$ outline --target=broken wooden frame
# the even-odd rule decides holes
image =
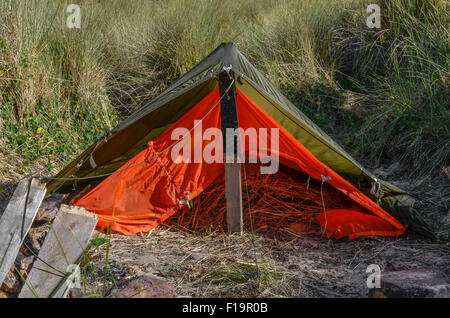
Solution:
[[[92,234],[97,223],[97,218],[95,214],[89,212],[83,208],[64,205],[62,205],[53,223],[52,227],[47,235],[32,269],[27,278],[20,294],[18,298],[47,297],[52,297],[57,298],[66,297],[70,287],[69,279],[72,274],[72,270],[76,270],[78,265],[89,243]]]
[[[70,284],[65,282],[73,276],[72,270],[76,270],[79,263],[89,243],[92,234],[97,223],[96,215],[87,211],[83,208],[62,205],[42,246],[32,269],[28,275],[19,297],[66,297]],[[35,219],[46,193],[46,185],[35,178],[31,177],[20,181],[0,219],[0,286],[13,266],[22,245]]]

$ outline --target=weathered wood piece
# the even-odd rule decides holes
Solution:
[[[40,183],[39,180],[33,178],[31,179],[27,178],[20,181],[0,220],[0,286],[13,265],[20,249],[20,247],[35,218],[46,192],[45,184]]]
[[[225,188],[226,192],[225,195],[226,199],[227,215],[227,223],[228,233],[242,233],[243,229],[242,189],[241,186],[241,164],[237,163],[225,163]]]
[[[89,212],[83,208],[64,205],[62,205],[44,242],[32,269],[19,295],[19,298],[50,297],[58,298],[65,297],[68,291],[68,286],[65,279],[60,276],[68,277],[68,271],[78,263],[86,248],[97,223],[97,218],[95,214]]]
[[[232,81],[234,74],[230,69],[229,72],[223,72],[219,74],[219,87],[221,99],[221,123],[223,138],[223,144],[225,163],[225,186],[226,196],[227,218],[228,233],[242,233],[243,229],[242,191],[241,180],[241,164],[235,162],[238,144],[237,136],[232,134],[233,141],[228,139],[231,135],[226,133],[226,129],[235,129],[238,125],[238,121],[236,103],[236,89]],[[232,141],[234,146],[231,149],[226,146]],[[229,50],[226,46],[225,59]],[[231,89],[227,90],[231,84]],[[229,162],[231,157],[233,162]],[[226,60],[224,63],[228,65]]]

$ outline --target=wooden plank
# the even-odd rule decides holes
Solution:
[[[228,233],[242,233],[243,229],[242,197],[241,180],[241,164],[237,163],[225,163],[225,185],[226,195],[227,219],[227,223]]]
[[[227,139],[226,129],[235,129],[238,125],[238,121],[236,103],[236,92],[235,85],[231,83],[234,75],[230,69],[229,73],[223,72],[219,74],[219,87],[221,98],[221,124],[223,137],[225,165],[225,183],[228,233],[242,233],[243,229],[242,191],[241,180],[241,165],[236,162],[236,157],[238,142],[236,134],[232,134],[233,147],[230,150],[226,145],[231,141]],[[232,163],[229,162],[229,158],[232,158]],[[232,85],[230,89],[226,90]]]
[[[0,286],[14,263],[19,251],[20,247],[34,220],[45,195],[46,191],[45,184],[40,183],[39,180],[27,178],[20,181],[0,220]],[[27,199],[27,205],[25,203]]]
[[[56,298],[65,297],[68,291],[65,281],[61,276],[67,274],[68,268],[78,263],[86,248],[97,223],[97,218],[95,214],[89,212],[83,208],[62,205],[54,221],[51,229],[47,235],[33,267],[28,276],[20,294],[18,298],[48,297],[52,297]]]

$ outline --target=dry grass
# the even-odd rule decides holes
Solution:
[[[278,173],[271,175],[260,175],[260,164],[246,164],[246,183],[249,195],[244,191],[242,200],[244,204],[243,211],[244,227],[249,229],[253,226],[255,232],[271,235],[282,235],[290,226],[294,226],[300,234],[317,235],[323,234],[317,217],[324,211],[323,203],[327,209],[350,208],[355,204],[344,195],[328,185],[321,186],[319,181],[309,178],[305,174],[281,165]],[[164,222],[175,227],[187,228],[202,233],[207,233],[218,230],[223,232],[227,232],[226,218],[225,182],[224,174],[214,180],[204,191],[191,202],[192,208],[185,207]],[[249,221],[248,200],[251,206],[252,216],[252,225]],[[322,194],[324,199],[322,203]]]
[[[298,236],[278,240],[259,235],[255,235],[255,249],[253,247],[251,234],[237,235],[227,235],[216,233],[206,236],[185,231],[174,231],[163,225],[146,234],[127,237],[113,234],[108,258],[114,262],[114,266],[134,275],[149,273],[162,277],[176,287],[176,297],[183,297],[367,297],[368,290],[366,286],[367,275],[365,271],[369,264],[378,264],[382,270],[399,270],[419,268],[432,268],[443,270],[449,275],[450,263],[450,244],[435,244],[399,239],[364,239],[348,242],[336,242]],[[94,263],[102,266],[106,250],[100,249],[94,256]],[[257,255],[259,274],[258,278],[254,257],[255,250]]]

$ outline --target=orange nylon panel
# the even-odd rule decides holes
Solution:
[[[326,228],[328,238],[333,236],[337,239],[347,236],[352,240],[353,239],[362,236],[374,235],[381,236],[397,236],[403,233],[403,231],[395,229],[394,227],[382,219],[374,215],[370,215],[356,210],[346,209],[336,209],[332,210],[328,210],[324,213],[321,213],[317,218],[322,227]]]
[[[219,88],[217,88],[194,107],[159,137],[148,143],[148,148],[142,151],[119,169],[120,172],[112,174],[73,205],[81,206],[98,215],[98,228],[112,226],[112,232],[129,235],[150,230],[157,226],[180,208],[180,200],[184,200],[187,195],[191,200],[204,190],[223,170],[223,164],[217,163],[174,163],[171,157],[171,148],[148,162],[142,163],[173,144],[182,136],[171,137],[174,130],[179,127],[191,130],[194,126],[194,120],[200,120],[210,111],[202,122],[200,134],[209,127],[221,128],[220,117],[220,104],[211,110],[214,105],[219,101]],[[188,134],[176,145],[181,147],[185,144],[190,143],[194,153],[194,131]],[[208,143],[215,141],[203,141],[196,139],[195,146],[203,149]]]
[[[278,152],[280,163],[310,175],[317,180],[322,181],[322,176],[332,179],[325,181],[346,195],[361,206],[365,208],[383,221],[385,225],[383,229],[387,235],[396,236],[400,235],[405,231],[405,227],[401,224],[374,202],[338,174],[321,162],[313,155],[297,140],[285,129],[269,116],[258,106],[246,96],[241,91],[237,90],[237,102],[239,126],[245,130],[251,128],[279,128],[279,148]],[[269,149],[271,144],[271,135],[268,130],[268,134],[267,148],[249,149],[248,143],[245,143],[245,151],[254,156],[262,153],[269,153],[275,149]],[[243,137],[239,138],[242,142]],[[345,233],[350,235],[353,233]]]

